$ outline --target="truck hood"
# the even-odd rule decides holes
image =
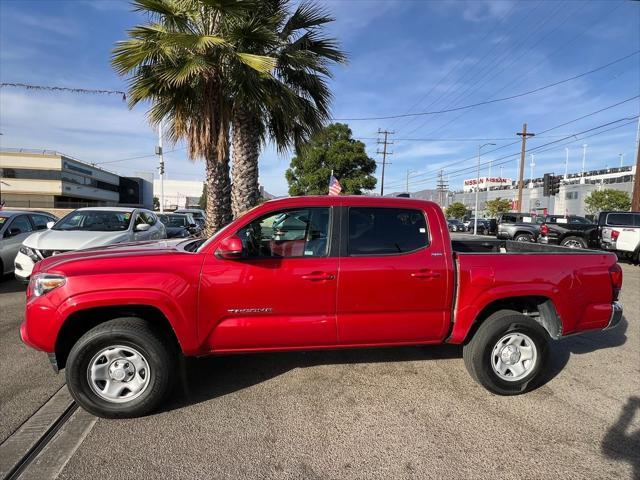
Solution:
[[[28,247],[40,250],[59,250],[64,251],[84,249],[94,247],[129,241],[129,231],[106,232],[90,231],[78,231],[44,230],[33,234],[26,238],[23,244]]]
[[[176,253],[178,250],[177,245],[187,239],[176,239],[125,243],[70,252],[60,254],[49,257],[36,264],[37,271],[56,269],[74,261],[84,261],[96,259],[117,259],[123,257],[157,255]]]

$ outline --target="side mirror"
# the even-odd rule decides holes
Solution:
[[[190,223],[189,226],[190,228],[194,228],[198,226],[197,225],[196,223]]]
[[[135,226],[135,231],[144,232],[144,231],[148,231],[151,227],[151,225],[146,223],[142,223]]]
[[[221,258],[228,259],[236,259],[242,256],[243,250],[242,240],[236,234],[226,238],[219,244],[215,254]]]
[[[55,222],[54,221],[50,221],[46,223],[46,227],[47,229],[51,229],[55,224]]]

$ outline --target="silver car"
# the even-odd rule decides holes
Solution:
[[[8,274],[14,271],[14,261],[21,245],[24,240],[35,231],[47,229],[47,223],[57,221],[57,217],[45,212],[14,210],[0,210],[0,275]]]
[[[49,224],[47,230],[34,233],[25,239],[16,257],[14,273],[17,279],[24,281],[28,280],[36,263],[45,258],[65,252],[129,242],[154,240],[166,238],[166,229],[153,212],[144,209],[117,207],[90,207],[78,209],[70,213],[54,224]]]

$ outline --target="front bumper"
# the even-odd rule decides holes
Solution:
[[[31,275],[35,264],[31,258],[24,254],[19,251],[15,258],[14,265],[14,273],[17,280],[27,283]]]
[[[623,314],[623,309],[622,304],[616,301],[612,305],[612,311],[610,319],[608,324],[605,328],[605,330],[611,329],[616,327],[620,322],[622,318]]]

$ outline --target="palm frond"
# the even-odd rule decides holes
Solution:
[[[263,73],[268,73],[272,71],[276,66],[277,62],[275,58],[262,55],[258,55],[246,53],[236,53],[238,59],[243,63],[257,71]]]
[[[316,4],[312,2],[303,2],[298,6],[296,10],[289,18],[283,27],[280,33],[280,37],[283,39],[287,39],[297,30],[306,29],[310,29],[332,22],[334,19],[327,11]]]

